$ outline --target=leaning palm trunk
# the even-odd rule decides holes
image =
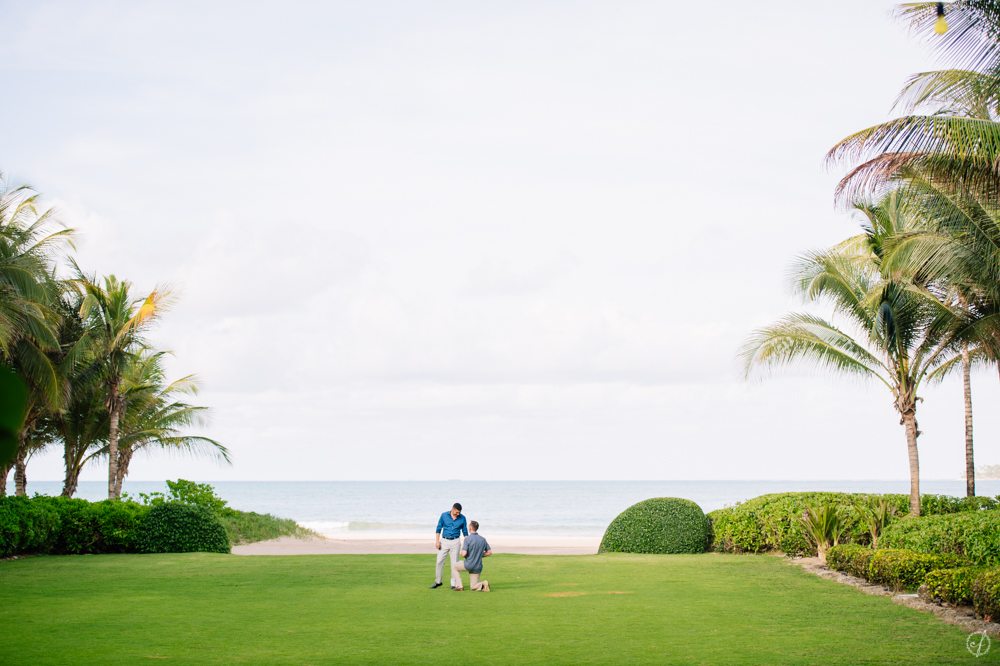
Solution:
[[[9,473],[11,469],[11,465],[0,465],[0,497],[5,497],[7,494],[7,481]]]
[[[966,492],[969,497],[975,496],[975,469],[973,439],[973,419],[971,385],[971,365],[968,345],[964,345],[961,354],[963,381],[965,428],[965,452],[966,474]]]
[[[128,470],[133,453],[133,450],[129,447],[120,447],[118,452],[119,456],[119,460],[116,469],[115,492],[116,499],[121,496],[124,480],[128,473]]]
[[[81,467],[75,463],[70,446],[65,446],[64,451],[65,476],[61,495],[64,497],[73,497],[77,489]]]

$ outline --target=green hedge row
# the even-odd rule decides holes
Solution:
[[[973,605],[973,586],[976,579],[989,569],[974,566],[948,569],[932,570],[925,576],[923,585],[919,589],[921,597],[929,601],[944,602],[959,605]]]
[[[617,516],[609,525],[601,541],[599,552],[658,553],[704,553],[711,541],[709,521],[698,504],[689,500],[678,498],[652,498],[633,505]]]
[[[870,563],[875,551],[868,547],[857,544],[845,544],[832,547],[827,551],[826,560],[827,564],[830,568],[850,574],[857,577],[867,579]]]
[[[868,580],[873,583],[882,585],[897,590],[917,589],[923,582],[928,573],[936,569],[949,569],[969,564],[959,556],[950,554],[927,554],[904,549],[879,549],[874,551],[868,566]]]
[[[963,556],[974,564],[988,566],[1000,566],[1000,511],[991,510],[935,516],[906,517],[893,522],[882,534],[879,545],[883,547],[904,548],[923,553],[950,553]]]
[[[967,605],[972,604],[978,615],[988,620],[1000,619],[1000,567],[968,566],[968,562],[957,554],[928,554],[905,549],[883,549],[875,550],[855,544],[833,546],[827,553],[827,564],[832,568],[895,589],[918,589],[922,598],[933,601]]]
[[[816,549],[803,528],[801,517],[808,508],[826,505],[835,505],[845,526],[841,541],[867,544],[871,540],[863,517],[864,509],[884,500],[890,504],[897,516],[902,517],[908,512],[908,496],[899,494],[878,495],[825,492],[796,492],[764,495],[731,507],[717,510],[708,514],[712,524],[714,550],[722,552],[753,552],[778,551],[794,555],[816,554]],[[940,495],[925,495],[921,497],[922,512],[926,515],[984,512],[1000,507],[997,500],[985,497],[959,498]]]
[[[21,554],[84,554],[138,552],[186,552],[199,550],[229,552],[229,540],[224,528],[215,516],[202,508],[171,502],[149,507],[132,501],[109,501],[96,502],[60,497],[37,496],[32,498],[22,497],[0,497],[0,558]]]

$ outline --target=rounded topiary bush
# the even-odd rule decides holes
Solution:
[[[173,552],[219,552],[228,553],[230,549],[230,541],[222,524],[212,513],[202,507],[172,502],[166,502],[154,506],[142,517],[139,523],[138,549],[142,552],[152,553]]]
[[[601,542],[599,552],[660,553],[703,553],[711,542],[709,521],[700,507],[692,501],[679,498],[653,498],[638,503],[628,508],[610,523]]]

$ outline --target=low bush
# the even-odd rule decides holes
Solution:
[[[153,505],[138,523],[138,551],[150,553],[177,552],[221,552],[228,553],[230,549],[230,542],[224,526],[213,513],[200,506],[183,504],[176,502],[166,502]]]
[[[273,515],[239,511],[227,507],[217,515],[226,531],[232,545],[244,544],[273,539],[285,536],[316,536],[315,532],[301,526],[295,520],[279,518]]]
[[[872,548],[857,544],[843,544],[830,548],[827,554],[827,565],[831,568],[861,578],[867,578],[870,561],[875,552]]]
[[[808,508],[818,506],[834,506],[843,523],[842,542],[870,544],[872,540],[872,507],[880,508],[886,513],[880,520],[876,532],[886,529],[885,525],[908,513],[908,496],[900,494],[859,494],[828,492],[794,492],[763,495],[734,506],[714,511],[709,514],[714,534],[713,549],[722,552],[751,552],[778,551],[793,555],[816,555],[816,548],[804,529],[800,518]],[[981,512],[1000,506],[996,500],[984,497],[962,498],[940,495],[925,495],[921,497],[922,512],[926,515]]]
[[[625,510],[610,523],[601,542],[599,552],[660,553],[700,553],[705,551],[710,542],[710,526],[707,518],[700,507],[692,501],[678,498],[653,498],[638,503]]]
[[[1000,620],[1000,568],[994,568],[983,572],[973,581],[972,592],[973,605],[977,613],[988,621],[995,621]]]
[[[924,553],[950,553],[963,556],[974,564],[989,566],[1000,566],[1000,510],[984,510],[934,516],[908,517],[896,521],[885,530],[880,542],[884,547],[905,548]]]
[[[895,590],[916,589],[923,583],[927,574],[933,570],[959,567],[968,564],[961,556],[949,554],[934,555],[903,549],[887,549],[875,550],[869,564],[867,577],[870,582],[887,586]]]
[[[924,578],[924,582],[919,589],[919,595],[927,601],[942,602],[959,605],[968,605],[972,603],[973,597],[973,584],[977,577],[983,572],[985,568],[972,566],[946,569],[940,569],[929,571]]]

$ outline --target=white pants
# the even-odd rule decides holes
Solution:
[[[445,559],[450,556],[452,569],[455,566],[458,560],[461,542],[461,538],[451,539],[447,539],[441,538],[441,548],[437,554],[436,567],[435,583],[441,583],[442,579],[443,567]],[[452,577],[451,586],[461,585],[460,581],[456,582]]]

